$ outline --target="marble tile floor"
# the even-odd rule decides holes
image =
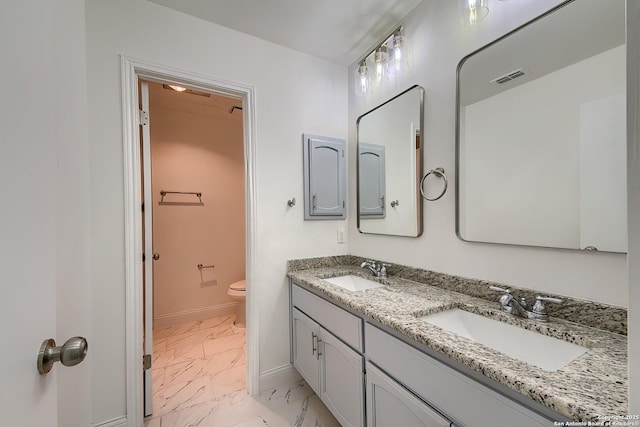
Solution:
[[[197,322],[191,322],[154,331],[153,380],[153,415],[145,419],[144,427],[283,427],[287,426],[304,427],[336,427],[340,425],[304,381],[299,381],[266,391],[255,397],[248,396],[245,387],[246,364],[245,343],[245,329],[233,326],[234,316],[224,316]]]

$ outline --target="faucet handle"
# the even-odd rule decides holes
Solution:
[[[387,267],[391,267],[393,265],[389,264],[380,262],[379,273],[379,277],[384,278],[386,278],[387,272]]]
[[[558,304],[560,304],[564,301],[561,299],[549,297],[536,296],[536,301],[532,309],[534,313],[539,314],[546,314],[546,311],[544,303],[546,302],[550,302]]]
[[[508,294],[510,293],[510,290],[508,289],[504,289],[499,287],[493,286],[489,286],[489,289],[493,291],[500,292]]]
[[[528,304],[525,297],[521,297],[520,300],[520,305],[526,310],[528,310]]]

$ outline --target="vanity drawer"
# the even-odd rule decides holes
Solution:
[[[292,286],[292,302],[294,306],[321,325],[354,349],[361,353],[363,350],[363,323],[361,319],[325,300],[300,287],[293,283]]]
[[[452,418],[455,423],[463,426],[484,427],[491,427],[499,425],[516,425],[520,427],[537,427],[550,425],[550,420],[503,396],[461,373],[447,366],[428,355],[408,345],[389,334],[367,323],[365,329],[367,344],[367,355],[369,360],[438,410]]]

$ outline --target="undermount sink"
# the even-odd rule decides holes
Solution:
[[[357,276],[351,275],[345,275],[343,276],[334,277],[323,279],[335,285],[343,288],[350,291],[362,291],[368,289],[372,289],[384,286],[380,283]]]
[[[512,325],[459,309],[451,309],[421,317],[421,320],[493,349],[511,357],[535,366],[547,371],[556,371],[562,368],[586,352],[587,348]]]

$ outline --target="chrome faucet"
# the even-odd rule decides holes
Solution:
[[[528,305],[525,298],[522,298],[518,301],[510,292],[510,290],[492,286],[488,289],[503,293],[499,300],[502,310],[515,315],[519,315],[524,318],[531,319],[543,322],[547,322],[549,319],[544,303],[549,302],[560,304],[564,300],[548,297],[536,296],[536,301],[531,310],[528,309]]]
[[[383,279],[387,279],[387,268],[391,265],[383,263],[376,264],[376,261],[370,260],[369,261],[365,261],[359,266],[362,268],[368,268],[372,274],[379,278]]]

